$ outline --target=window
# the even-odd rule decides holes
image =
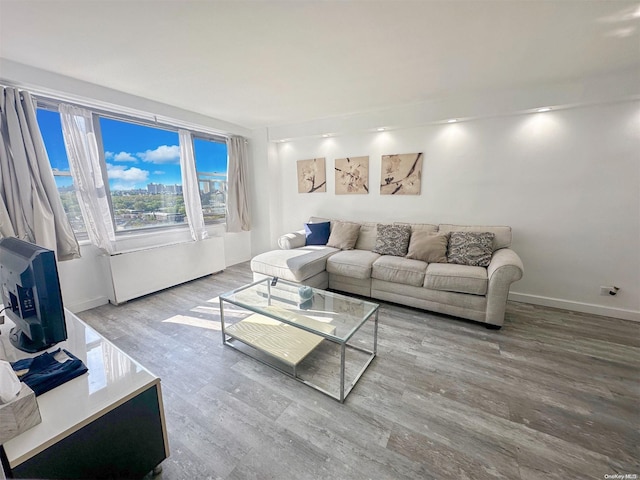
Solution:
[[[153,227],[181,224],[186,223],[186,215],[182,189],[179,137],[177,132],[150,126],[99,116],[99,122],[116,232]]]
[[[187,224],[187,220],[183,194],[180,155],[180,138],[177,127],[169,125],[156,125],[149,120],[122,116],[103,111],[92,111],[98,145],[102,152],[101,166],[103,174],[108,181],[107,193],[116,234],[151,228],[168,227]],[[191,131],[204,220],[207,225],[225,222],[227,187],[227,147],[225,137],[196,131]],[[37,112],[38,121],[65,211],[78,238],[88,238],[81,207],[76,195],[65,147],[57,101],[39,97]]]
[[[205,224],[218,223],[225,220],[227,189],[227,144],[223,142],[194,135],[193,141],[195,162],[199,185],[202,208]]]
[[[81,239],[87,237],[86,228],[79,202],[75,192],[74,182],[70,172],[69,164],[63,137],[59,112],[41,108],[37,108],[37,119],[52,169],[57,188],[65,211],[76,237]]]

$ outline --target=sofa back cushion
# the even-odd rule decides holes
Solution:
[[[434,234],[438,233],[438,225],[432,224],[416,223],[412,223],[396,222],[393,224],[400,225],[409,225],[413,231],[425,231]]]
[[[511,227],[507,226],[466,226],[462,225],[440,224],[438,233],[445,234],[449,234],[452,232],[489,232],[494,234],[493,245],[493,251],[502,248],[506,248],[511,246],[512,236],[512,232]]]

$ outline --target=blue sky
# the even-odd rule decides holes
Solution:
[[[146,189],[148,183],[181,184],[179,136],[177,132],[100,117],[100,125],[110,186],[111,190]],[[61,129],[59,113],[38,108],[38,120],[52,168],[62,170],[69,170],[68,162]],[[196,138],[193,143],[198,172],[227,172],[226,160],[227,152],[225,144]],[[70,179],[57,177],[58,186],[70,185]]]

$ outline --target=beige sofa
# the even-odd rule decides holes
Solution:
[[[251,260],[251,267],[255,279],[274,276],[302,284],[356,294],[486,323],[488,328],[500,328],[504,321],[505,309],[510,285],[523,276],[523,265],[518,255],[510,248],[512,239],[511,228],[506,226],[469,226],[442,224],[396,224],[410,226],[411,238],[416,238],[424,232],[428,235],[460,236],[459,232],[488,232],[493,235],[486,260],[488,267],[449,263],[445,260],[434,263],[396,255],[383,255],[375,252],[378,233],[377,223],[360,223],[353,249],[342,249],[324,245],[305,246],[305,230],[285,234],[277,240],[280,249],[259,254]],[[336,221],[332,221],[331,226],[333,236]],[[323,219],[311,219],[317,222]]]

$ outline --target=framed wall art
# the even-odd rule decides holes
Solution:
[[[369,194],[369,156],[362,156],[360,157],[352,157],[335,159],[335,192],[337,195],[348,194]]]
[[[298,193],[326,192],[326,181],[325,158],[313,158],[315,159],[301,160],[297,160],[297,171]]]
[[[381,174],[380,195],[419,195],[421,191],[422,159],[424,158],[422,153],[407,154],[383,155],[381,163]]]

